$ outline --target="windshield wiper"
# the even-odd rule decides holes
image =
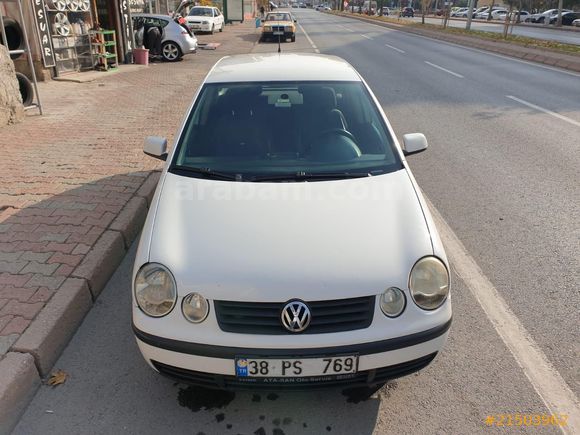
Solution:
[[[226,173],[215,171],[210,168],[199,168],[180,165],[175,165],[170,168],[170,172],[178,173],[184,173],[201,175],[205,177],[205,178],[238,181],[241,181],[241,174],[234,174]]]
[[[254,182],[269,181],[301,181],[316,180],[339,179],[359,178],[373,176],[369,171],[365,172],[335,172],[313,173],[300,172],[281,174],[274,174],[254,177],[250,180]]]

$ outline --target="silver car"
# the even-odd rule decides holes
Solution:
[[[185,27],[177,23],[169,16],[165,15],[147,14],[138,13],[132,14],[133,24],[134,28],[139,28],[141,23],[159,27],[163,29],[162,36],[162,44],[161,53],[164,60],[171,62],[180,60],[185,54],[194,53],[197,51],[198,42],[196,36]]]

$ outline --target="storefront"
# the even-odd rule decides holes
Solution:
[[[105,70],[116,68],[119,64],[131,61],[132,43],[132,32],[130,14],[130,0],[22,0],[29,32],[29,41],[35,60],[35,70],[49,71],[48,76],[58,76],[97,69]],[[10,17],[13,13],[7,8],[0,12]],[[141,0],[132,0],[139,4]]]

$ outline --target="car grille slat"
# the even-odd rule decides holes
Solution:
[[[283,327],[280,318],[281,311],[287,303],[219,301],[214,301],[216,315],[220,328],[225,332],[269,335],[284,334],[292,334]],[[307,329],[301,333],[308,334],[340,332],[368,328],[372,322],[375,302],[375,296],[368,296],[348,299],[306,302],[311,312],[311,322]]]

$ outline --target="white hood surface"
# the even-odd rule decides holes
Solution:
[[[180,296],[196,291],[213,300],[261,301],[281,302],[296,298],[308,301],[357,297],[381,293],[389,286],[407,287],[408,275],[415,262],[423,256],[433,254],[430,237],[423,213],[407,172],[400,170],[386,175],[344,180],[288,183],[254,183],[219,181],[185,177],[167,173],[159,200],[150,247],[149,261],[162,263],[174,273]]]

